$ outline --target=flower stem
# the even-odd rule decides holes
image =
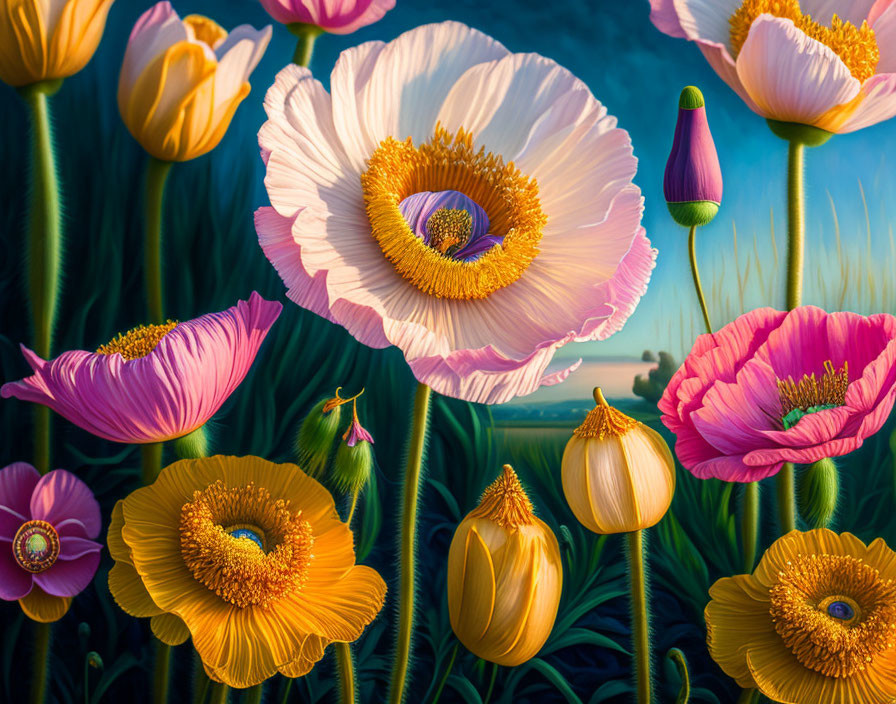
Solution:
[[[319,27],[311,24],[295,23],[288,26],[290,30],[297,38],[297,45],[293,57],[293,63],[305,67],[309,67],[312,57],[316,38],[324,31]]]
[[[171,646],[157,640],[156,645],[155,658],[153,672],[153,681],[152,700],[153,704],[166,704],[168,695],[170,670],[171,652]]]
[[[228,685],[221,683],[216,683],[213,688],[210,704],[227,704],[229,697],[230,688]]]
[[[435,691],[431,704],[437,704],[440,698],[448,678],[453,668],[454,663],[457,656],[460,645],[458,641],[454,647],[447,666],[443,674]]]
[[[207,694],[211,681],[206,673],[200,657],[197,652],[193,649],[193,658],[194,662],[193,675],[193,691],[192,704],[205,704]]]
[[[696,256],[696,224],[690,227],[688,242],[690,265],[696,293],[703,317],[707,333],[712,333],[713,331],[700,279],[699,271]]]
[[[60,279],[62,243],[60,196],[48,98],[58,88],[58,84],[39,83],[21,90],[21,94],[29,109],[32,121],[32,150],[31,195],[28,234],[28,280],[34,332],[34,351],[45,359],[50,357],[56,316]],[[34,434],[34,460],[36,468],[43,474],[50,470],[50,409],[36,404]]]
[[[33,661],[33,668],[30,697],[31,704],[45,704],[48,688],[48,677],[47,679],[50,651],[51,623],[35,623],[35,635]]]
[[[776,481],[780,530],[782,536],[796,528],[796,514],[794,468],[792,463],[786,461],[779,472]]]
[[[159,442],[157,443],[149,443],[141,445],[142,471],[143,483],[146,485],[152,484],[158,476],[162,467],[162,457],[163,443]]]
[[[264,684],[263,682],[247,690],[244,699],[244,704],[261,704],[264,692]]]
[[[743,689],[737,701],[740,704],[756,704],[759,698],[758,696],[759,692],[755,689]]]
[[[482,700],[483,704],[489,704],[495,685],[498,671],[498,667],[497,663],[492,663],[492,667],[490,679],[488,687],[485,696]]]
[[[352,521],[357,505],[360,489],[356,488],[353,492],[351,501],[350,508],[346,522],[347,526],[351,526]]]
[[[647,580],[645,560],[645,551],[643,530],[627,533],[631,596],[634,663],[638,704],[651,704],[651,668],[649,626],[646,595],[647,591]]]
[[[413,628],[415,593],[415,552],[417,508],[423,458],[426,440],[431,392],[429,387],[421,383],[416,389],[407,465],[404,480],[403,503],[401,521],[399,583],[399,617],[395,656],[392,671],[388,701],[392,704],[402,704],[404,697],[405,682],[407,675]]]
[[[335,643],[335,654],[337,663],[340,697],[340,704],[354,704],[357,700],[357,695],[355,685],[355,677],[354,666],[350,644],[348,643]]]
[[[756,554],[760,507],[759,486],[758,482],[749,482],[744,484],[744,491],[741,524],[743,557],[744,561],[744,573],[752,573],[755,562]]]
[[[283,692],[281,700],[281,704],[287,704],[293,683],[293,678],[283,678],[287,681],[283,689]]]
[[[162,213],[165,185],[172,163],[149,157],[146,173],[145,212],[146,233],[144,259],[147,303],[150,321],[155,324],[163,324],[162,251]]]

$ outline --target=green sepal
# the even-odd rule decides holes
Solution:
[[[820,146],[826,142],[832,137],[834,133],[813,126],[792,122],[785,122],[769,119],[765,120],[773,133],[777,136],[789,142],[793,142],[810,147]]]
[[[333,408],[326,413],[322,412],[329,399],[325,398],[318,402],[309,412],[301,424],[294,446],[295,453],[303,470],[312,477],[319,477],[323,474],[332,451],[333,446],[339,427],[341,412],[341,405]]]
[[[331,476],[334,485],[337,490],[344,493],[353,493],[364,488],[369,480],[373,466],[373,456],[371,444],[364,440],[360,440],[354,446],[350,446],[343,442],[339,445],[333,465]]]
[[[195,459],[208,457],[210,444],[209,435],[205,425],[203,425],[190,433],[175,440],[174,445],[175,452],[178,457],[182,459]]]
[[[58,92],[62,85],[64,80],[63,78],[55,78],[36,82],[36,83],[18,87],[15,89],[22,97],[27,99],[28,95],[38,93],[42,93],[49,97]]]
[[[802,470],[798,475],[798,503],[801,515],[814,528],[824,528],[829,526],[836,512],[839,495],[839,482],[838,469],[833,459],[829,458],[823,458]]]
[[[719,203],[712,201],[705,200],[703,201],[677,202],[668,202],[667,206],[671,215],[675,222],[685,227],[700,226],[704,226],[713,220],[719,209]]]

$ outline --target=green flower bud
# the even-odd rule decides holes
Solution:
[[[824,458],[808,466],[799,475],[798,497],[800,513],[810,524],[814,528],[821,528],[828,527],[835,514],[839,495],[839,480],[837,466],[832,458]]]
[[[104,667],[103,661],[100,655],[96,651],[92,651],[87,654],[87,662],[89,666],[95,669],[102,671]]]
[[[332,471],[332,477],[336,490],[345,493],[354,493],[364,488],[371,476],[373,465],[373,455],[371,443],[365,440],[361,440],[352,445],[342,442],[337,451]]]
[[[209,456],[209,434],[204,424],[190,433],[175,440],[174,445],[175,452],[178,457],[182,459],[197,459]]]
[[[303,470],[311,476],[316,478],[322,475],[326,467],[339,428],[341,413],[341,404],[333,405],[333,399],[326,398],[317,403],[306,416],[301,425],[297,436],[294,449]]]

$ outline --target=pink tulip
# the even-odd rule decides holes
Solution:
[[[335,34],[348,34],[379,20],[395,6],[395,0],[261,0],[261,4],[273,19],[286,25],[297,23],[317,26],[323,30]]]

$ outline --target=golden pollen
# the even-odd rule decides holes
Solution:
[[[576,437],[588,439],[596,438],[600,440],[609,437],[620,437],[639,424],[637,421],[609,405],[605,399],[600,388],[594,388],[594,395],[596,407],[590,411],[583,423],[573,432]]]
[[[779,573],[777,582],[770,591],[770,612],[776,631],[801,664],[828,677],[849,677],[867,668],[877,656],[896,646],[896,581],[882,579],[878,571],[861,560],[850,556],[824,555],[799,555]]]
[[[152,352],[164,336],[176,327],[177,322],[169,320],[166,324],[137,326],[126,333],[121,333],[115,338],[97,349],[98,354],[110,355],[118,353],[125,359],[129,361],[146,356]]]
[[[807,35],[832,49],[841,59],[856,79],[863,82],[875,74],[880,54],[874,31],[865,20],[859,28],[849,22],[844,22],[834,13],[829,27],[821,24],[802,12],[798,0],[745,0],[729,20],[731,45],[734,58],[736,58],[747,38],[752,23],[763,13],[791,20],[795,26]]]
[[[505,528],[514,528],[524,525],[532,525],[535,521],[532,504],[519,481],[516,474],[510,465],[504,465],[502,475],[485,489],[478,505],[469,515],[473,517],[486,518]]]
[[[840,370],[836,370],[830,360],[823,364],[825,370],[819,380],[814,373],[804,376],[797,382],[791,377],[777,382],[781,406],[781,414],[785,428],[791,428],[806,414],[837,407],[844,405],[847,391],[849,386],[848,363],[844,362]]]
[[[482,299],[517,280],[535,258],[547,219],[540,206],[536,181],[525,176],[511,163],[505,164],[500,156],[474,148],[472,136],[461,128],[455,136],[437,125],[433,138],[416,148],[410,138],[402,142],[389,138],[381,142],[368,161],[368,170],[360,176],[372,234],[386,257],[400,275],[424,292],[433,296],[461,300]],[[477,203],[489,217],[489,233],[504,239],[474,261],[465,262],[448,257],[436,246],[429,246],[411,230],[399,208],[401,201],[414,194],[426,191],[437,192],[448,190],[458,191]],[[456,230],[458,216],[440,215],[436,222],[448,239]]]
[[[299,590],[306,581],[314,543],[310,524],[302,518],[301,511],[293,512],[286,500],[273,500],[267,489],[250,484],[246,486],[229,488],[220,480],[201,491],[194,492],[192,500],[182,507],[180,525],[181,552],[186,565],[196,579],[224,600],[239,607],[256,606],[264,607]]]
[[[60,542],[58,534],[53,525],[45,521],[39,520],[31,520],[21,525],[13,538],[12,547],[14,557],[19,566],[29,572],[37,574],[43,572],[53,566],[57,560],[60,550]]]
[[[472,216],[466,209],[452,209],[442,208],[433,213],[427,221],[427,227],[430,237],[429,245],[443,254],[447,254],[451,251],[463,246],[469,239],[472,232]]]

